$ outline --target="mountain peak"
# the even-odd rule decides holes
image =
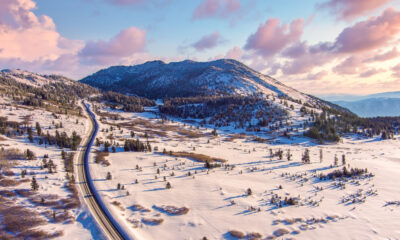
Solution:
[[[127,67],[121,66],[116,66],[101,70],[79,81],[99,88],[146,97],[155,98],[178,97],[209,96],[214,95],[252,95],[256,94],[273,95],[287,95],[297,99],[304,99],[309,97],[283,84],[268,76],[262,74],[254,70],[240,62],[232,59],[219,59],[214,61],[204,62],[200,62],[188,60],[167,63],[157,60]]]

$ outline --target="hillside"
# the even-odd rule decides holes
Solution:
[[[181,62],[172,62],[167,64],[161,61],[153,61],[138,65],[130,66],[116,66],[101,70],[79,81],[104,90],[111,90],[124,93],[134,94],[145,97],[152,98],[183,97],[208,96],[240,94],[241,95],[250,95],[260,93],[274,95],[287,95],[296,99],[307,99],[307,96],[291,88],[268,76],[259,73],[239,62],[231,59],[223,59],[209,62],[198,62],[186,60]]]

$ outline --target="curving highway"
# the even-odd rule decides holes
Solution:
[[[129,235],[128,235],[113,217],[103,202],[95,189],[94,185],[91,179],[89,168],[89,155],[98,130],[98,124],[94,114],[90,111],[90,106],[86,104],[83,100],[81,105],[83,105],[88,117],[90,118],[90,130],[83,140],[78,154],[77,169],[77,182],[79,183],[82,194],[85,201],[92,215],[105,235],[109,239],[113,239],[117,240],[121,239],[130,239]]]

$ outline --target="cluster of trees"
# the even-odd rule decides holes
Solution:
[[[312,110],[310,111],[305,107],[303,105],[302,110],[304,114],[310,114],[311,122],[309,130],[304,133],[305,136],[319,140],[322,144],[325,141],[336,142],[340,140],[340,135],[353,133],[367,137],[381,136],[382,139],[392,139],[395,133],[397,135],[400,124],[400,117],[385,117],[365,118],[361,118],[350,112],[341,108],[334,108],[322,107],[322,112],[319,114]]]
[[[324,180],[340,178],[349,178],[366,176],[368,177],[372,177],[373,175],[372,173],[368,173],[368,169],[351,168],[349,171],[345,166],[341,169],[342,170],[338,169],[333,171],[327,174],[325,174],[321,173],[319,176],[320,180]]]
[[[0,134],[7,135],[5,136],[11,137],[17,135],[21,135],[23,134],[23,130],[20,127],[21,124],[19,122],[13,121],[9,121],[7,117],[3,116],[0,116]]]
[[[124,151],[144,152],[151,151],[151,149],[152,149],[150,144],[148,140],[146,143],[142,142],[138,139],[135,140],[126,140],[124,144]]]
[[[77,148],[82,140],[82,139],[74,130],[70,137],[69,138],[66,132],[59,133],[56,129],[55,135],[51,135],[48,131],[47,134],[42,134],[39,138],[39,144],[54,145],[54,144],[61,148],[69,148],[72,150],[77,150]]]
[[[121,108],[123,111],[134,112],[143,112],[144,110],[143,106],[144,107],[154,106],[155,104],[154,100],[152,100],[145,98],[135,96],[127,95],[110,91],[106,91],[101,94],[91,99],[99,102],[104,101],[113,109]]]
[[[66,151],[61,151],[61,156],[64,162],[64,167],[66,172],[71,173],[75,172],[74,171],[74,154],[73,152],[69,153],[64,152]]]
[[[271,125],[274,122],[282,122],[287,115],[286,111],[271,104],[271,102],[264,98],[258,95],[250,96],[229,95],[227,96],[213,96],[195,97],[164,99],[164,105],[159,106],[160,113],[167,115],[183,118],[190,118],[203,119],[203,124],[210,124],[218,127],[229,126],[233,124],[235,128],[244,128],[249,131],[260,131],[262,126],[263,127],[271,126],[269,128],[276,127]]]

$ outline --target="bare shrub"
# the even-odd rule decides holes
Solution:
[[[22,197],[27,197],[37,194],[29,189],[17,189],[16,188],[15,193],[18,195]],[[29,178],[28,180],[30,181]]]
[[[188,213],[189,212],[189,208],[185,207],[178,207],[167,205],[163,205],[159,206],[152,206],[159,211],[161,211],[171,215],[183,215]]]
[[[13,176],[16,174],[11,170],[4,170],[3,173],[3,175],[8,176]]]
[[[262,234],[261,234],[257,232],[251,232],[253,233],[248,233],[247,235],[247,239],[252,240],[260,239],[262,238]]]
[[[146,208],[143,206],[139,204],[135,204],[131,206],[131,210],[134,211],[146,212],[150,212],[151,210]]]
[[[165,154],[176,157],[184,157],[195,160],[195,161],[204,162],[204,163],[207,162],[211,163],[214,162],[227,162],[227,160],[219,158],[207,156],[207,155],[189,152],[181,151],[179,152],[167,151]]]
[[[160,225],[164,220],[161,218],[142,218],[142,222],[145,224],[150,225]]]
[[[230,230],[229,233],[232,237],[239,239],[241,239],[245,238],[246,234],[245,236],[245,233],[242,232],[237,230]]]
[[[109,156],[109,152],[96,151],[95,154],[95,163],[99,163],[105,166],[109,166],[110,164],[110,162],[104,158],[107,156]]]
[[[6,149],[2,151],[0,151],[0,169],[3,168],[9,168],[15,166],[16,164],[15,160],[25,160],[26,158],[23,152],[22,153],[19,149],[13,148],[9,148],[11,149]]]
[[[286,234],[290,233],[290,231],[284,228],[279,228],[281,229],[276,229],[278,230],[274,231],[274,235],[278,237],[282,236]]]
[[[12,191],[6,190],[0,190],[0,196],[7,197],[15,197],[16,195],[16,193]]]

